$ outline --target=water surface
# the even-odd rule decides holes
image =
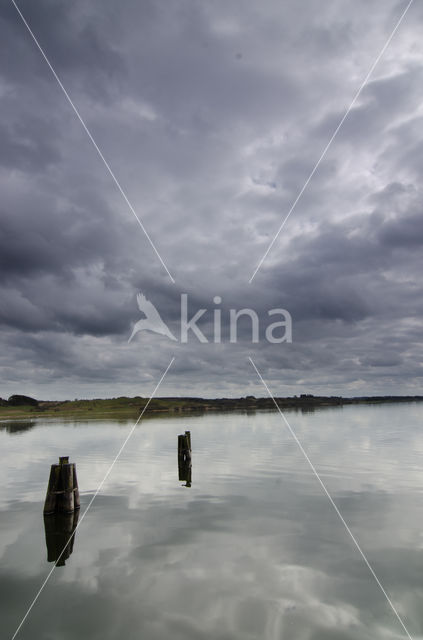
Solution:
[[[269,412],[146,420],[139,425],[75,535],[72,552],[55,571],[18,635],[22,640],[83,639],[199,640],[203,639],[236,640],[243,638],[317,640],[374,640],[407,637],[278,413]],[[332,408],[309,413],[286,412],[290,422],[414,639],[423,637],[423,431],[423,406],[416,404]],[[66,454],[76,463],[81,493],[81,516],[131,427],[132,422],[35,420],[28,422],[0,423],[0,602],[2,637],[10,639],[52,565],[48,560],[42,511],[50,464]],[[191,487],[178,479],[177,434],[191,430],[193,450]],[[51,545],[52,524],[46,533]]]

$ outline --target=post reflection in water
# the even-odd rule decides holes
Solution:
[[[44,516],[44,522],[47,552],[47,562],[57,562],[57,566],[65,566],[65,562],[69,558],[73,551],[75,538],[74,532],[78,523],[79,511],[77,510],[70,514],[58,513]]]
[[[178,436],[178,459],[179,481],[184,481],[186,487],[191,487],[192,477],[192,467],[191,460],[192,456],[191,443],[191,435],[189,431],[185,431],[185,434]]]
[[[179,475],[179,481],[184,481],[186,484],[182,486],[191,487],[192,477],[192,469],[191,460],[185,460],[180,458],[178,459]]]

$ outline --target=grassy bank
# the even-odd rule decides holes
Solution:
[[[0,407],[0,420],[42,417],[98,418],[103,417],[137,417],[146,406],[149,398],[136,397],[132,398],[124,397],[120,398],[65,401],[40,401],[37,406],[12,406],[7,404]],[[251,411],[276,409],[273,401],[269,398],[255,398],[251,396],[244,398],[226,398],[214,399],[192,398],[153,398],[149,404],[146,413],[151,414],[158,414],[162,413],[171,414],[199,413],[213,411]],[[311,411],[318,407],[340,406],[348,404],[373,404],[407,402],[418,402],[423,400],[423,396],[371,396],[350,398],[304,395],[299,397],[276,398],[278,405],[283,409],[296,409],[304,411]]]

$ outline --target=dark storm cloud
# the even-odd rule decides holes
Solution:
[[[2,150],[0,161],[5,168],[12,167],[26,171],[41,171],[51,164],[59,160],[60,156],[54,145],[50,143],[49,138],[51,131],[50,127],[47,129],[45,122],[39,118],[28,118],[28,122],[22,123],[10,124],[10,122],[2,122],[0,130],[0,146]],[[36,140],[33,134],[34,129],[38,132],[38,137]]]
[[[173,286],[12,5],[5,3],[0,11],[0,35],[6,52],[0,71],[0,93],[3,115],[0,127],[0,265],[3,397],[24,387],[39,397],[149,393],[172,357],[177,357],[162,392],[196,395],[264,394],[246,358],[252,353],[264,375],[280,394],[308,391],[345,393],[420,392],[421,369],[422,259],[421,135],[422,59],[419,41],[423,11],[413,6],[251,285],[247,282],[405,6],[404,2],[353,2],[255,3],[133,2],[55,3],[48,1],[18,4],[177,282]],[[132,324],[142,317],[135,300],[140,290],[153,302],[174,333],[179,336],[181,291],[189,295],[189,316],[201,307],[208,310],[199,325],[211,343],[179,345],[146,331],[127,344]],[[263,337],[271,308],[287,308],[293,316],[293,345],[252,344],[249,321],[239,322],[239,344],[227,344],[229,309],[255,308]],[[221,307],[223,344],[213,344],[213,309]],[[220,306],[213,303],[214,295],[223,297]]]
[[[27,1],[17,3],[29,25],[46,54],[54,59],[54,63],[69,76],[69,71],[75,83],[83,82],[83,89],[99,99],[106,95],[108,83],[112,78],[118,79],[124,72],[124,66],[118,53],[103,36],[101,32],[100,21],[90,19],[87,11],[82,4],[72,6],[63,1],[41,0],[35,4]],[[37,51],[35,43],[23,29],[22,21],[12,3],[3,3],[0,12],[0,32],[7,58],[7,64],[2,65],[2,75],[22,87],[33,80],[34,73],[43,81],[46,75],[45,63]],[[89,74],[93,74],[89,83]]]

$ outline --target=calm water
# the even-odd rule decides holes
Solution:
[[[379,640],[407,637],[278,414],[258,413],[251,415],[230,414],[201,417],[146,420],[140,424],[75,535],[73,551],[64,566],[57,567],[20,632],[21,640],[94,639],[190,640],[217,639]],[[332,409],[310,413],[286,413],[289,420],[415,640],[423,636],[423,406],[412,404]],[[1,636],[10,639],[52,565],[48,561],[42,509],[50,466],[61,455],[69,455],[77,464],[82,506],[81,515],[133,423],[127,422],[62,422],[42,420],[31,423],[4,423],[0,428],[0,592]],[[177,435],[191,429],[193,450],[192,483],[188,488],[178,478]]]

